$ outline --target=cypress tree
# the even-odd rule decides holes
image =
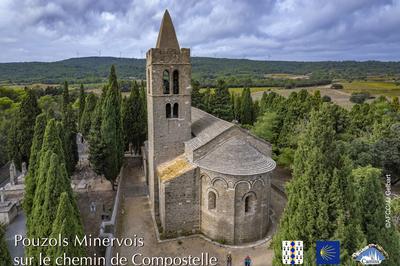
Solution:
[[[15,118],[14,125],[10,133],[8,145],[9,158],[15,162],[17,168],[21,169],[22,162],[29,163],[30,153],[34,131],[36,116],[40,113],[40,109],[37,104],[37,98],[33,90],[25,89],[25,95],[22,101],[17,115]]]
[[[74,204],[71,204],[71,200],[74,201],[66,192],[62,192],[60,197],[55,219],[53,223],[50,238],[58,238],[60,234],[62,238],[66,238],[70,244],[66,246],[56,246],[50,247],[46,250],[47,255],[51,258],[54,264],[55,258],[63,256],[64,252],[68,257],[81,257],[85,256],[85,248],[82,246],[74,245],[75,239],[77,237],[82,240],[83,234],[83,228],[80,219],[71,214],[75,213]]]
[[[11,256],[10,255],[5,238],[5,226],[1,224],[0,225],[0,265],[13,265]]]
[[[85,107],[85,96],[83,84],[81,84],[79,94],[79,106],[78,121],[78,125],[81,125],[81,121]],[[83,131],[81,130],[83,129],[79,128],[81,132]]]
[[[63,91],[63,114],[62,118],[63,132],[63,138],[66,161],[67,170],[69,175],[73,175],[72,174],[79,159],[78,150],[76,140],[76,122],[75,115],[69,102],[69,94],[68,83],[65,81]]]
[[[223,80],[217,80],[217,85],[215,90],[215,94],[212,98],[212,100],[210,106],[210,110],[212,114],[218,117],[227,121],[232,121],[233,118],[231,102],[231,97],[228,88]]]
[[[26,215],[30,216],[32,206],[36,188],[36,174],[38,168],[39,154],[42,147],[43,139],[47,121],[46,120],[46,114],[42,113],[42,114],[38,115],[36,119],[34,134],[31,149],[31,154],[29,164],[29,168],[27,176],[25,178],[25,191],[23,203],[23,207]]]
[[[254,122],[254,117],[253,102],[251,97],[251,93],[249,88],[244,88],[242,92],[240,110],[240,116],[239,114],[241,124],[246,125],[252,125]]]
[[[355,193],[348,178],[351,170],[351,165],[347,157],[343,154],[343,150],[336,140],[336,133],[334,129],[332,111],[329,105],[324,105],[320,111],[316,110],[312,112],[310,121],[300,138],[293,165],[293,178],[287,187],[288,201],[287,206],[281,219],[279,231],[274,238],[274,248],[275,254],[274,265],[282,265],[281,258],[281,241],[295,239],[303,240],[305,249],[305,260],[313,261],[315,256],[315,244],[316,240],[333,238],[340,235],[343,249],[349,254],[353,253],[363,240],[362,230],[356,230],[359,222],[357,215],[346,215],[355,209],[353,202],[345,202],[349,197]],[[348,256],[344,261],[352,261]],[[350,228],[354,229],[350,234]]]
[[[382,174],[380,169],[374,168],[370,166],[356,168],[353,172],[356,182],[358,190],[358,206],[360,206],[360,210],[362,222],[362,229],[365,234],[368,243],[372,243],[381,245],[389,255],[389,258],[385,261],[384,265],[388,265],[393,266],[400,265],[400,236],[391,221],[389,221],[391,227],[386,227],[385,214],[385,195],[380,182]]]
[[[131,143],[136,154],[140,153],[140,149],[146,137],[145,132],[146,125],[145,112],[143,112],[144,107],[145,107],[140,94],[139,88],[137,83],[135,82],[132,87],[129,97],[124,99],[122,109],[122,117],[124,130],[124,134],[125,148],[129,147],[129,143]]]
[[[85,99],[85,104],[83,113],[80,120],[80,130],[83,135],[83,136],[88,137],[90,131],[92,118],[94,111],[96,107],[97,97],[93,94],[88,94]]]
[[[106,148],[101,136],[101,115],[102,101],[98,100],[94,111],[92,116],[91,126],[89,136],[89,160],[92,168],[96,174],[100,175],[104,175],[105,163],[105,156]]]
[[[144,138],[144,141],[147,140],[147,132],[148,128],[147,115],[147,101],[146,88],[144,82],[142,82],[140,88],[140,93],[142,104],[142,116],[144,121],[143,126],[144,124],[144,130],[143,134]]]
[[[123,153],[123,135],[121,121],[121,97],[116,74],[114,65],[111,69],[108,88],[104,99],[102,111],[101,128],[101,137],[105,147],[104,175],[113,185],[118,175],[122,165]]]

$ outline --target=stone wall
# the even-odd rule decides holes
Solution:
[[[201,169],[201,231],[207,236],[217,241],[224,242],[228,244],[239,244],[256,241],[262,239],[267,233],[269,222],[270,182],[269,174],[250,176],[233,176],[222,174],[207,170]],[[209,209],[209,192],[216,193],[216,209]],[[254,196],[254,201],[249,212],[245,212],[245,200],[248,195]]]
[[[199,206],[199,168],[192,168],[179,176],[165,181],[162,181],[160,187],[160,212],[161,222],[163,229],[164,236],[172,236],[195,233],[199,231],[199,213],[200,215]]]

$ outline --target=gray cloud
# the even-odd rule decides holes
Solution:
[[[399,61],[400,51],[400,0],[339,0],[331,1],[309,0],[220,0],[216,1],[200,0],[154,0],[150,1],[132,0],[59,0],[55,1],[35,0],[0,0],[0,62],[21,61],[52,61],[78,56],[92,56],[100,54],[107,56],[142,57],[147,49],[154,47],[163,11],[168,8],[173,18],[180,43],[184,47],[191,47],[192,55],[280,60],[365,60],[370,59]]]

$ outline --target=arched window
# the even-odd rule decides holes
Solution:
[[[171,118],[171,105],[172,104],[168,103],[166,105],[166,118]]]
[[[256,202],[256,198],[255,195],[251,194],[250,194],[245,197],[245,213],[251,213],[255,211]]]
[[[163,75],[163,93],[165,94],[169,94],[170,92],[170,81],[169,72],[168,70],[164,70]]]
[[[216,208],[216,194],[213,192],[211,190],[208,194],[208,210],[215,210]]]
[[[179,74],[178,70],[174,70],[173,75],[173,93],[175,94],[179,94]]]
[[[173,118],[178,118],[179,116],[179,104],[177,103],[176,102],[173,106]]]

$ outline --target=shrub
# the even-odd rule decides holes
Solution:
[[[351,102],[359,104],[366,102],[364,101],[370,98],[370,94],[365,92],[355,92],[351,94],[350,100]]]

